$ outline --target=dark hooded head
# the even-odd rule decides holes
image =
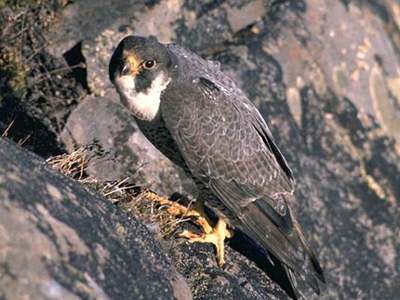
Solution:
[[[110,61],[109,68],[109,77],[111,81],[115,86],[119,94],[123,104],[129,108],[135,116],[141,119],[146,120],[153,119],[158,110],[161,92],[165,89],[170,80],[170,74],[171,58],[167,47],[153,39],[135,36],[128,36],[122,40],[114,52]]]

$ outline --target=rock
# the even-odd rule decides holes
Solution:
[[[131,115],[119,105],[111,101],[106,97],[89,97],[72,112],[60,137],[65,143],[67,148],[71,153],[77,147],[95,142],[99,144],[107,154],[89,163],[89,173],[101,181],[109,181],[122,180],[129,177],[135,185],[146,186],[165,195],[170,195],[175,192],[180,193],[194,191],[194,185],[180,169],[167,159],[154,147],[148,141],[140,132]]]
[[[134,217],[129,218],[105,199],[93,192],[89,193],[85,188],[55,171],[40,158],[4,139],[0,139],[0,192],[1,196],[0,213],[0,298],[6,299],[173,299],[192,300],[191,293],[183,277],[175,271],[159,248],[152,235],[143,224]]]
[[[336,1],[325,2],[307,1],[303,10],[283,7],[275,13],[276,18],[266,23],[268,30],[249,44],[248,57],[239,56],[233,49],[218,56],[227,71],[234,74],[248,94],[257,102],[262,113],[270,122],[272,131],[293,169],[297,182],[295,206],[301,224],[305,227],[327,275],[326,291],[317,299],[367,299],[372,298],[395,299],[400,289],[398,282],[400,267],[399,255],[400,243],[398,220],[400,194],[399,143],[399,128],[400,97],[389,82],[398,81],[399,49],[395,41],[399,38],[398,27],[393,27],[387,34],[383,31],[396,17],[390,13],[398,11],[399,5],[389,1],[375,6],[368,1],[350,2],[347,6]],[[300,109],[293,110],[287,95],[299,106],[298,96],[293,96],[295,89],[300,96]],[[249,59],[257,65],[257,69],[249,71],[244,67]],[[276,38],[267,38],[273,32]]]
[[[400,292],[399,278],[400,268],[400,240],[398,219],[400,195],[400,128],[399,25],[400,5],[395,1],[306,0],[294,1],[262,1],[255,0],[199,1],[183,0],[155,1],[88,1],[72,3],[62,10],[55,45],[46,49],[58,59],[77,44],[87,63],[87,81],[92,93],[71,115],[62,135],[63,141],[71,148],[96,139],[101,141],[101,146],[116,155],[115,161],[93,169],[93,174],[122,178],[139,165],[149,162],[146,172],[131,175],[133,180],[150,183],[161,180],[153,189],[161,193],[171,193],[175,186],[177,191],[193,193],[180,175],[170,177],[174,170],[140,135],[128,115],[114,105],[118,99],[107,78],[108,59],[122,37],[129,34],[153,35],[163,42],[178,42],[188,46],[208,59],[218,60],[223,70],[237,82],[266,118],[277,141],[294,172],[297,182],[296,195],[290,201],[325,271],[328,284],[320,297],[306,293],[307,299],[370,299],[393,300]],[[164,250],[188,281],[195,299],[223,298],[240,299],[268,299],[275,290],[279,299],[286,296],[251,263],[229,246],[227,267],[221,270],[216,268],[211,246],[172,240],[160,243]],[[162,178],[171,179],[166,185]],[[267,286],[263,293],[263,281]]]
[[[338,298],[343,299],[353,298],[366,299],[371,296],[383,299],[392,299],[399,290],[396,280],[400,270],[398,255],[400,239],[396,232],[396,217],[400,195],[398,127],[399,117],[399,97],[397,89],[398,49],[396,45],[398,24],[394,24],[395,16],[390,14],[399,10],[398,4],[390,2],[375,6],[367,2],[348,2],[332,1],[325,3],[313,1],[301,1],[276,5],[271,12],[269,5],[257,10],[261,15],[254,14],[253,22],[241,23],[241,13],[260,5],[258,1],[243,3],[228,1],[221,5],[204,5],[188,1],[181,5],[183,13],[172,18],[177,20],[172,27],[175,34],[161,34],[157,28],[145,27],[138,31],[145,35],[154,35],[165,41],[173,37],[175,41],[182,43],[212,59],[220,61],[222,69],[237,81],[266,117],[277,140],[293,169],[298,182],[296,196],[292,201],[301,223],[307,232],[313,247],[324,267],[328,283],[320,299]],[[120,16],[109,27],[97,28],[98,32],[115,31],[108,39],[99,33],[86,39],[90,49],[98,47],[103,58],[111,54],[111,49],[122,36],[136,32],[134,26],[128,24],[123,32],[116,31],[123,23]],[[143,6],[135,15],[135,22],[142,23],[157,10],[157,5],[150,8]],[[96,72],[103,68],[102,78],[106,77],[106,64],[100,66],[90,68]],[[90,50],[85,54],[96,63],[99,56]],[[63,23],[64,28],[76,23],[70,14],[70,23]],[[173,247],[172,256],[184,255]],[[199,291],[194,298],[207,297]],[[192,273],[186,275],[191,283],[194,277]],[[388,23],[393,29],[387,34]],[[200,286],[193,283],[192,290]]]
[[[70,69],[63,57],[54,57],[44,50],[49,43],[52,35],[52,26],[48,26],[56,21],[61,0],[50,0],[48,1],[29,1],[20,6],[19,3],[7,1],[0,3],[0,23],[1,27],[0,54],[0,132],[34,152],[44,157],[64,153],[64,146],[59,137],[59,132],[64,126],[67,118],[71,111],[87,93],[70,75]],[[3,7],[7,3],[14,3],[14,7],[7,6]]]

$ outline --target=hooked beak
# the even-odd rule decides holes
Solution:
[[[124,76],[129,75],[133,76],[139,73],[139,63],[135,56],[129,56],[127,57],[126,58],[124,64],[123,62],[122,68],[120,72],[121,76]]]

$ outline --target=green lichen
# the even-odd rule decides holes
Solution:
[[[28,5],[36,4],[41,2],[44,0],[0,0],[0,9],[5,7],[6,6],[14,7],[18,8],[27,6]]]
[[[26,91],[26,75],[28,70],[22,65],[18,52],[7,47],[0,50],[0,73],[4,86],[7,87],[7,91],[2,91],[7,93],[12,94],[18,98],[22,98]]]

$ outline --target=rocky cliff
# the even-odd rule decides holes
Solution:
[[[90,166],[89,173],[101,181],[122,179],[128,176],[137,185],[149,187],[160,194],[169,195],[175,192],[192,195],[194,191],[191,182],[144,139],[127,112],[119,106],[117,95],[108,80],[107,67],[112,51],[122,37],[132,34],[158,37],[159,41],[181,43],[208,59],[220,61],[222,69],[234,79],[261,111],[294,172],[297,182],[295,197],[290,201],[326,273],[327,285],[319,299],[395,299],[400,291],[400,233],[399,229],[400,169],[400,2],[385,0],[306,0],[292,1],[252,0],[192,1],[188,0],[142,1],[55,1],[49,1],[1,2],[0,21],[2,25],[0,57],[1,77],[0,127],[6,136],[44,157],[61,153],[96,141],[107,154]],[[186,280],[194,299],[288,299],[285,294],[267,274],[253,254],[247,254],[234,239],[227,251],[227,266],[221,269],[216,266],[212,246],[193,244],[172,237],[168,240],[158,239],[165,256]],[[62,216],[77,217],[77,209],[64,209],[62,214],[53,216],[54,222],[63,222]],[[69,272],[61,279],[53,277],[54,282],[61,285],[75,276],[85,276],[83,272]],[[5,165],[20,162],[14,151],[9,151]],[[116,208],[105,204],[104,215],[113,215]],[[51,221],[37,218],[35,227],[41,228]],[[14,218],[9,218],[5,232],[9,235],[13,226]],[[77,227],[77,238],[86,239]],[[2,274],[6,274],[7,265],[1,264]],[[108,297],[115,300],[116,294],[109,293]],[[26,195],[35,195],[33,188]],[[130,246],[121,241],[121,248]],[[12,207],[20,205],[11,200]],[[309,294],[309,300],[318,298]],[[90,280],[84,277],[87,286]]]

